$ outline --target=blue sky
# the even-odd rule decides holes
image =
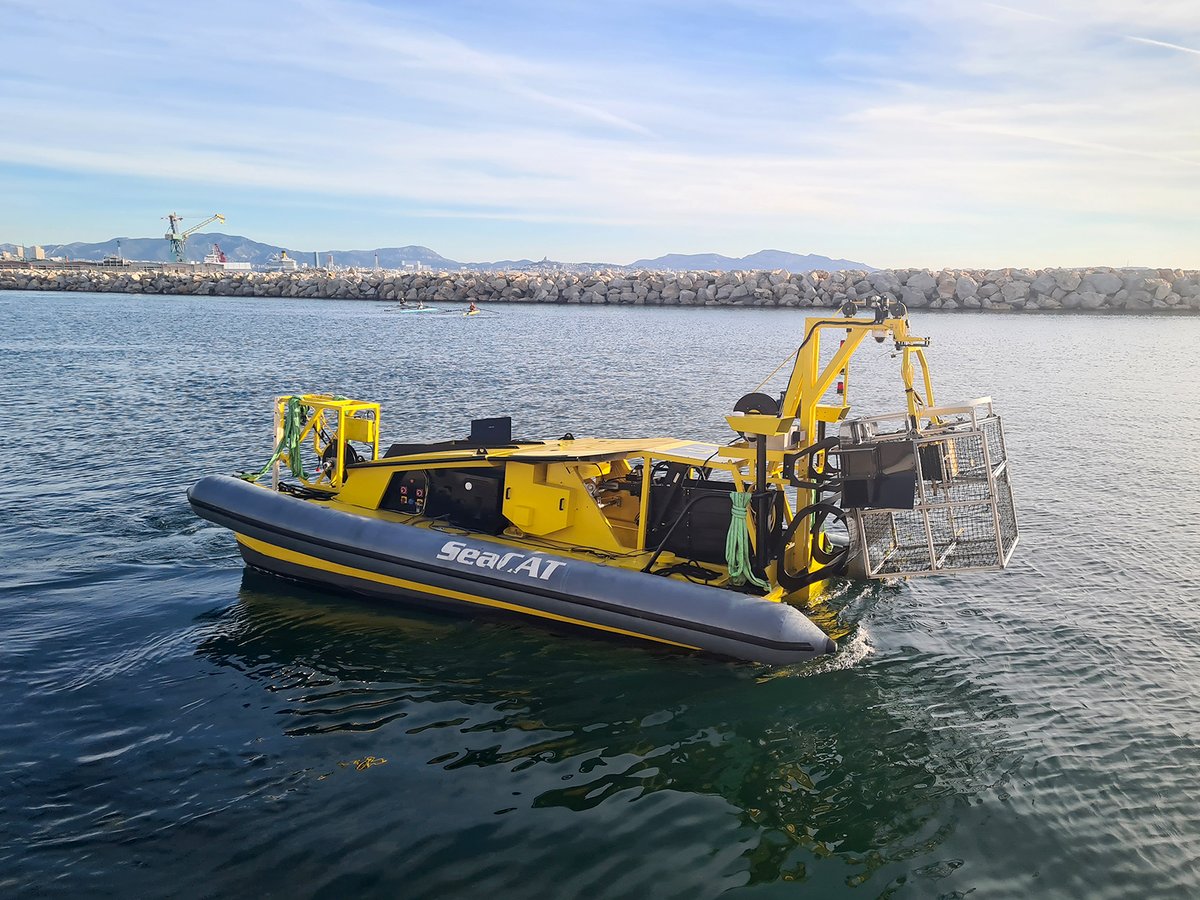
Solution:
[[[768,247],[857,259],[879,266],[1132,265],[1200,267],[1200,5],[1193,0],[1080,0],[1002,4],[961,0],[486,2],[421,3],[301,0],[289,4],[0,1],[0,240],[46,243],[158,234],[165,212],[227,215],[226,231],[301,249],[423,245],[461,261],[524,257],[619,262],[670,252],[748,253]]]

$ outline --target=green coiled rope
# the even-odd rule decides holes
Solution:
[[[732,509],[731,520],[726,543],[726,559],[730,583],[740,585],[748,581],[764,590],[770,590],[770,584],[755,575],[750,562],[750,549],[747,525],[747,514],[751,498],[751,493],[734,490],[731,494]]]
[[[301,454],[301,437],[307,421],[307,409],[298,396],[291,396],[287,400],[282,423],[282,435],[271,458],[259,473],[244,473],[238,476],[247,481],[256,482],[269,472],[286,451],[290,470],[294,476],[306,479],[310,477],[304,470]]]

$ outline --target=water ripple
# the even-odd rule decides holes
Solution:
[[[381,400],[392,439],[459,434],[472,414],[511,412],[528,433],[679,433],[721,441],[730,384],[754,383],[745,360],[763,360],[761,375],[794,348],[799,320],[773,311],[514,308],[494,322],[403,322],[369,303],[5,294],[0,305],[0,362],[10,459],[27,461],[0,495],[0,779],[0,889],[6,894],[503,896],[708,897],[743,888],[772,895],[1125,897],[1194,895],[1200,887],[1200,815],[1191,799],[1200,714],[1200,485],[1192,448],[1200,414],[1160,386],[1191,384],[1197,322],[1124,319],[1119,343],[1107,319],[928,317],[942,398],[992,393],[1006,416],[1025,538],[1006,574],[838,589],[814,614],[841,643],[836,657],[777,671],[574,637],[519,623],[481,623],[389,609],[244,572],[229,535],[192,517],[183,492],[200,473],[243,469],[266,459],[270,396],[312,386]],[[886,351],[855,371],[859,400],[894,404]],[[1157,381],[1150,387],[1109,375],[1154,354]],[[314,353],[310,334],[337,333],[339,353]],[[1027,379],[1030,358],[1055,360]],[[29,420],[26,405],[59,413]]]

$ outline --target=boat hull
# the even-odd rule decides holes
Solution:
[[[207,476],[187,493],[196,514],[235,532],[244,560],[258,569],[339,589],[424,606],[516,615],[730,658],[776,665],[802,662],[835,651],[836,644],[796,608],[739,593],[527,548],[519,548],[473,535],[450,534],[342,511],[225,476]]]

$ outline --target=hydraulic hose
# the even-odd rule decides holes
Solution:
[[[298,396],[292,396],[287,399],[282,421],[282,430],[281,437],[271,458],[258,473],[244,473],[238,477],[255,483],[268,473],[285,453],[290,470],[295,477],[307,479],[311,477],[304,471],[301,452],[302,435],[307,421],[307,409]]]

